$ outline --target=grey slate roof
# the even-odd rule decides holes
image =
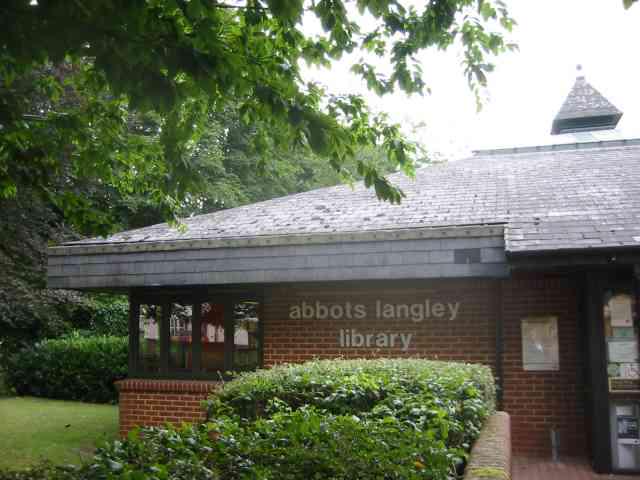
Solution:
[[[608,248],[640,248],[640,139],[582,144],[479,152],[468,159],[418,169],[415,180],[396,173],[391,179],[404,190],[407,196],[399,206],[378,201],[374,193],[359,183],[353,189],[347,186],[325,188],[186,219],[186,231],[182,232],[163,224],[116,234],[106,239],[86,240],[67,245],[151,244],[197,239],[258,238],[269,235],[323,234],[469,225],[505,224],[505,249],[510,254]]]
[[[614,129],[623,114],[597,90],[587,82],[584,76],[578,76],[571,90],[553,121],[551,133],[556,134],[571,131],[581,130]]]

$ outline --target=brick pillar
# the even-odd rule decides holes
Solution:
[[[219,387],[219,382],[206,381],[180,380],[130,379],[126,379],[116,382],[116,386],[119,391],[119,416],[120,434],[125,437],[131,428],[138,426],[160,426],[169,423],[177,425],[184,423],[197,423],[205,420],[205,412],[200,403]]]

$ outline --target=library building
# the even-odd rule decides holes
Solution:
[[[411,179],[396,173],[389,178],[407,194],[399,206],[379,201],[373,191],[361,185],[329,187],[185,219],[185,230],[162,224],[49,248],[48,283],[50,288],[121,292],[130,295],[129,377],[117,383],[120,394],[120,427],[123,434],[134,426],[203,420],[200,402],[216,389],[224,373],[324,358],[410,357],[479,363],[492,367],[496,379],[499,408],[511,414],[513,456],[585,459],[598,472],[640,473],[640,379],[638,298],[640,274],[640,138],[624,138],[616,128],[623,113],[579,75],[554,119],[550,111],[551,141],[546,144],[476,151],[468,158],[424,166]]]

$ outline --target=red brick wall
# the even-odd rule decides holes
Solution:
[[[327,286],[310,285],[273,287],[266,292],[263,308],[264,326],[264,362],[266,366],[284,362],[298,362],[319,358],[332,358],[340,356],[345,358],[415,356],[434,359],[470,361],[493,365],[495,361],[495,330],[492,297],[492,282],[487,280],[450,281],[442,280],[437,282],[392,282],[374,285],[368,284],[338,284]],[[450,321],[447,317],[430,319],[417,323],[404,319],[390,321],[375,318],[375,300],[396,304],[421,302],[425,299],[446,303],[462,302],[455,321]],[[361,303],[366,305],[367,315],[364,319],[307,319],[293,320],[289,318],[290,306],[304,301],[308,303],[318,301],[327,304]],[[404,353],[401,348],[340,348],[338,341],[340,329],[352,329],[363,332],[413,333],[410,349]]]
[[[579,327],[577,289],[569,278],[529,274],[502,281],[502,308],[497,301],[497,280],[440,280],[436,281],[333,284],[307,284],[274,286],[266,289],[262,313],[264,329],[264,366],[285,362],[300,362],[317,358],[394,356],[407,356],[483,363],[495,368],[496,320],[501,313],[504,324],[504,409],[511,414],[514,454],[521,456],[551,456],[550,429],[555,427],[561,434],[561,454],[585,455],[587,446],[583,401],[584,393],[581,345],[582,332]],[[120,422],[122,434],[137,424],[156,425],[166,422],[200,421],[205,417],[199,403],[215,388],[216,383],[142,380],[126,380],[118,383],[120,391]],[[521,319],[535,315],[556,315],[559,323],[560,370],[556,372],[527,372],[522,369]],[[447,303],[462,302],[456,319],[431,318],[421,322],[375,319],[375,300],[397,304],[421,302],[427,299]],[[289,319],[290,307],[303,301],[329,304],[364,303],[369,314],[363,319]],[[341,348],[338,343],[340,329],[352,329],[362,332],[413,333],[411,345],[407,352],[399,348]]]
[[[515,278],[504,282],[503,314],[505,330],[504,373],[504,410],[511,414],[513,447],[516,454],[532,456],[551,456],[550,430],[554,428],[560,432],[560,454],[585,456],[587,448],[586,422],[584,408],[584,379],[582,343],[583,332],[578,320],[578,289],[570,278],[546,276]],[[531,315],[555,315],[558,319],[560,366],[559,371],[549,372],[532,372],[522,370],[521,318]]]
[[[264,329],[264,360],[266,366],[284,362],[299,362],[317,358],[346,357],[407,356],[483,363],[495,368],[496,319],[498,315],[495,280],[440,280],[425,282],[393,282],[381,284],[289,285],[271,288],[266,295],[263,309]],[[522,456],[551,456],[550,429],[555,427],[561,434],[561,454],[585,455],[587,446],[583,401],[582,358],[579,347],[582,333],[578,327],[577,309],[578,305],[577,290],[570,279],[548,275],[526,275],[502,281],[503,290],[502,311],[504,326],[504,410],[510,413],[512,420],[514,454]],[[368,317],[361,320],[289,320],[290,305],[319,300],[325,304],[351,302],[366,303],[368,312],[374,311],[373,305],[376,299],[393,303],[412,303],[426,298],[444,302],[462,301],[457,320],[433,319],[415,324],[408,320],[386,321]],[[535,315],[556,315],[559,323],[560,370],[556,372],[525,372],[522,367],[521,318]],[[339,348],[338,343],[339,329],[355,328],[359,331],[414,332],[412,346],[406,353],[399,349]]]
[[[161,426],[168,422],[176,425],[185,422],[202,422],[205,418],[205,413],[201,406],[201,402],[207,398],[211,392],[217,388],[217,382],[165,380],[127,379],[115,383],[120,393],[119,402],[119,416],[120,434],[125,436],[132,427],[140,425],[151,426]]]

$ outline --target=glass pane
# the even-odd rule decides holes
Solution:
[[[633,392],[640,391],[640,364],[638,340],[638,330],[636,314],[636,299],[631,288],[626,289],[622,288],[605,291],[603,302],[603,315],[605,336],[607,351],[607,369],[609,380],[609,389],[613,392]]]
[[[203,372],[212,373],[224,371],[224,310],[223,305],[210,303],[203,303],[201,306],[201,318],[202,352],[201,367]]]
[[[238,302],[234,307],[234,369],[239,370],[250,370],[258,368],[260,364],[259,323],[258,313],[259,311],[259,303],[251,301]]]
[[[141,304],[139,315],[139,337],[138,360],[138,368],[143,371],[152,372],[158,372],[160,364],[160,328],[162,316],[162,309],[160,305],[146,304]]]
[[[192,324],[193,306],[179,303],[174,303],[171,308],[171,312],[169,324],[169,333],[170,337],[169,346],[169,371],[190,371],[192,368]]]

